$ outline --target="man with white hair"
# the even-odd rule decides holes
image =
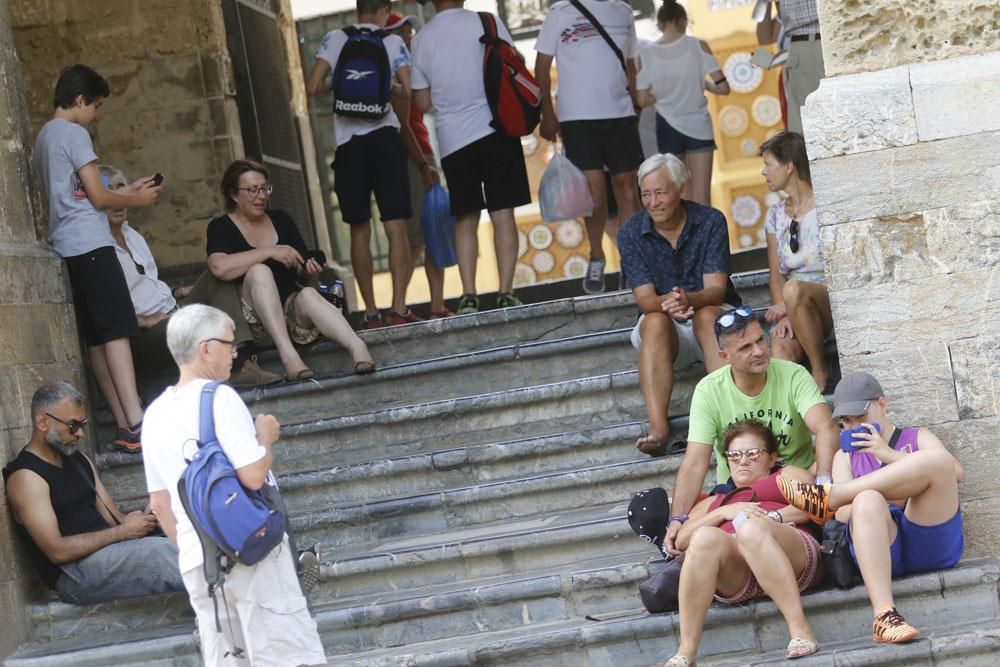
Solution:
[[[235,660],[226,654],[235,646],[245,649],[251,664],[272,665],[325,664],[323,647],[299,586],[287,536],[282,543],[254,566],[236,564],[227,575],[218,615],[225,633],[216,630],[216,615],[203,572],[203,554],[200,540],[175,490],[199,439],[200,395],[207,382],[228,379],[235,354],[234,321],[223,311],[199,304],[182,307],[171,316],[167,328],[167,345],[180,370],[179,379],[148,407],[143,437],[145,474],[152,508],[168,536],[178,545],[180,569],[199,626],[203,662],[209,665],[229,664]],[[215,433],[241,484],[252,491],[273,483],[271,447],[279,437],[279,423],[273,415],[258,415],[255,420],[232,387],[219,385],[214,396]]]
[[[632,343],[639,351],[639,379],[648,415],[649,432],[637,440],[636,447],[653,457],[665,454],[669,435],[668,412],[674,372],[701,360],[709,373],[722,365],[713,331],[715,319],[726,305],[737,306],[742,303],[729,276],[730,255],[727,223],[721,211],[681,198],[688,176],[684,163],[671,154],[656,154],[645,160],[638,169],[638,182],[643,210],[624,223],[618,235],[622,272],[642,314],[632,333]]]

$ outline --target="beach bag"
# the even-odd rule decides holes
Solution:
[[[569,220],[590,216],[594,208],[594,201],[585,175],[563,153],[555,153],[543,173],[539,187],[539,202],[542,220],[546,222]]]
[[[455,232],[455,220],[450,210],[450,198],[448,192],[436,181],[428,190],[425,195],[420,221],[425,243],[425,251],[437,268],[441,269],[458,264],[454,246]]]
[[[683,562],[683,557],[678,557],[667,559],[664,566],[640,584],[639,589],[640,600],[649,613],[662,613],[678,611],[679,607],[678,595],[681,570]]]
[[[503,134],[512,137],[521,137],[531,134],[540,121],[541,113],[541,92],[536,80],[528,70],[515,48],[499,37],[496,18],[488,12],[478,12],[485,32],[479,41],[485,45],[484,60],[484,80],[486,96],[493,118],[491,126]]]
[[[386,32],[351,26],[343,29],[348,38],[339,56],[333,72],[332,87],[334,114],[370,120],[380,120],[391,110],[390,98],[392,77],[388,54],[383,41]]]

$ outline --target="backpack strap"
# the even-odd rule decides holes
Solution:
[[[484,31],[484,35],[480,38],[480,42],[484,43],[491,43],[498,40],[499,36],[495,18],[490,12],[478,12]]]
[[[199,424],[199,436],[198,445],[200,449],[206,443],[215,439],[214,413],[214,399],[215,391],[222,382],[220,381],[211,381],[204,386],[201,393],[200,401]]]
[[[603,26],[591,12],[578,0],[570,0],[571,4],[590,21],[593,26],[599,33],[615,54],[627,76],[628,72],[625,60],[622,52],[609,35]]]

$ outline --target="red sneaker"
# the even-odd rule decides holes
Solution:
[[[380,328],[385,325],[382,318],[381,313],[377,311],[377,312],[369,316],[365,315],[363,320],[362,327],[363,330],[370,330]]]
[[[403,314],[393,310],[388,310],[383,319],[386,326],[393,326],[422,321],[423,320],[410,309],[408,308]]]

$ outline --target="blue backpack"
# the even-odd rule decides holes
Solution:
[[[371,120],[380,120],[391,110],[390,98],[392,77],[388,54],[383,41],[387,33],[381,30],[376,31],[366,28],[351,26],[343,29],[348,38],[337,60],[332,79],[333,108],[334,114]]]
[[[286,510],[276,486],[266,483],[257,491],[251,491],[241,484],[234,468],[217,439],[215,432],[213,403],[215,392],[220,382],[208,382],[201,392],[198,451],[194,454],[178,482],[179,497],[201,540],[205,558],[206,575],[210,574],[211,560],[219,564],[219,556],[226,556],[229,566],[221,565],[220,569],[225,573],[235,563],[250,565],[256,564],[283,541],[286,523]]]

